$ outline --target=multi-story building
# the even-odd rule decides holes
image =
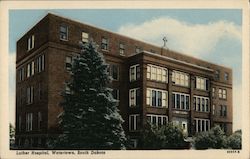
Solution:
[[[69,74],[71,67],[72,59],[80,53],[79,41],[87,42],[92,38],[99,46],[98,51],[104,55],[106,61],[109,65],[109,72],[113,79],[111,86],[114,90],[113,95],[119,102],[120,113],[125,121],[123,125],[126,134],[136,141],[138,135],[138,131],[149,121],[158,125],[162,125],[168,122],[172,122],[181,126],[184,132],[191,136],[200,131],[207,131],[213,126],[217,124],[228,134],[232,133],[232,69],[175,52],[166,48],[156,46],[108,31],[78,22],[52,14],[48,14],[23,36],[17,43],[16,80],[16,144],[21,146],[36,147],[47,147],[47,139],[52,138],[60,133],[58,126],[58,115],[63,109],[59,106],[62,99],[60,93],[67,88],[65,83],[69,80]]]

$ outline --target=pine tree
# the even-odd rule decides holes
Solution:
[[[93,41],[88,43],[82,44],[82,48],[80,56],[75,59],[72,66],[71,81],[67,84],[70,89],[70,93],[64,91],[62,95],[64,100],[61,104],[64,110],[59,117],[60,119],[60,126],[63,132],[58,138],[54,144],[54,148],[81,149],[125,149],[125,145],[126,139],[124,131],[121,124],[122,124],[123,120],[117,107],[117,103],[114,99],[111,93],[112,89],[108,88],[108,83],[110,83],[111,79],[108,74],[108,66],[105,62],[103,56],[97,50],[96,44]]]

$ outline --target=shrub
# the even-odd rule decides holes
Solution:
[[[242,143],[241,145],[242,141],[242,133],[241,131],[237,131],[235,132],[227,138],[227,146],[228,148],[237,149],[241,149],[242,147]]]
[[[225,148],[226,146],[226,137],[224,133],[219,126],[214,126],[210,131],[204,132],[199,133],[195,136],[194,143],[196,149],[204,149],[213,148],[218,149]]]
[[[181,129],[179,127],[175,126],[171,123],[169,123],[164,126],[159,127],[152,125],[149,122],[142,131],[141,133],[141,137],[139,143],[139,148],[142,149],[178,149],[189,148],[189,144],[184,141],[184,136]]]

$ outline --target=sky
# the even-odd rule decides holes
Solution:
[[[9,13],[9,72],[9,84],[10,122],[15,123],[15,67],[16,41],[20,38],[49,12],[101,28],[147,42],[160,46],[164,45],[162,39],[165,35],[168,38],[167,47],[172,50],[217,64],[223,65],[233,69],[233,129],[236,130],[242,128],[241,119],[241,111],[242,103],[241,99],[242,83],[242,10],[238,9],[97,9],[82,9],[74,10],[10,10]]]

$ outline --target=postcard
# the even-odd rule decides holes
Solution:
[[[220,0],[178,1],[33,1],[1,1],[1,8],[1,67],[0,71],[1,77],[1,139],[0,154],[2,158],[202,158],[249,158],[249,1],[226,1]]]

